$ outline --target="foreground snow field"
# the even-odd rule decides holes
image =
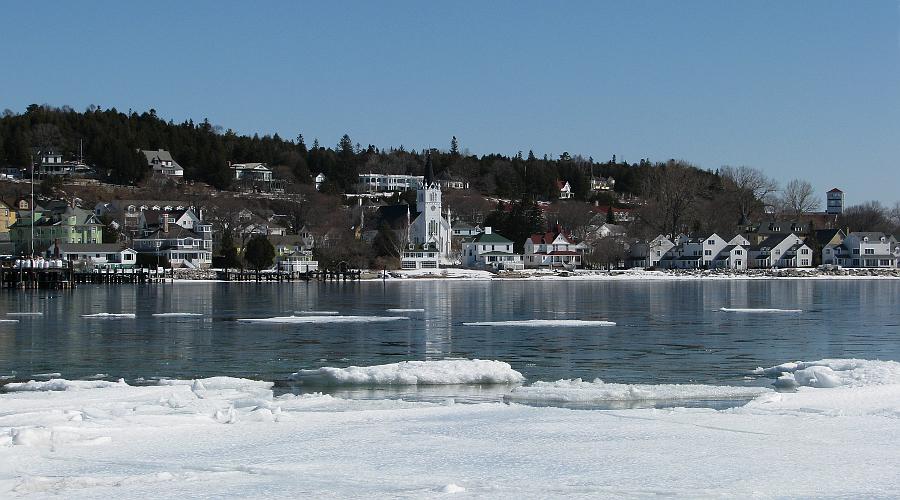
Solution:
[[[53,380],[7,386],[15,392],[0,394],[0,497],[76,498],[298,497],[329,498],[364,497],[636,497],[670,495],[689,497],[894,496],[900,489],[900,363],[856,360],[825,360],[813,363],[787,363],[757,372],[773,379],[792,374],[797,393],[752,389],[748,405],[726,410],[676,408],[591,411],[497,403],[471,405],[420,403],[387,400],[351,401],[321,395],[272,397],[271,383],[221,377],[192,381],[166,381],[154,386],[131,386],[121,382]],[[516,400],[527,401],[530,390],[538,401],[573,399],[636,398],[671,399],[731,393],[736,390],[704,386],[623,386],[601,382],[561,381],[516,389]],[[471,365],[496,371],[497,364]],[[810,387],[825,379],[827,388]]]

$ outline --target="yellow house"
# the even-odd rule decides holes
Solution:
[[[16,221],[16,213],[10,206],[0,200],[0,233],[8,233],[10,228]]]

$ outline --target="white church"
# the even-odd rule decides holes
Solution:
[[[443,265],[449,265],[453,263],[450,258],[452,233],[449,208],[444,214],[442,205],[440,184],[434,175],[431,157],[430,153],[426,153],[425,179],[417,187],[417,200],[416,209],[418,214],[408,227],[408,238],[407,247],[401,255],[401,269],[435,269]]]

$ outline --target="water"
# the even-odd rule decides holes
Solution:
[[[36,374],[57,372],[72,380],[102,374],[131,381],[161,377],[184,378],[224,375],[276,381],[285,390],[305,390],[287,385],[287,376],[300,369],[327,366],[369,365],[401,361],[460,357],[505,360],[531,381],[581,377],[621,383],[652,383],[769,384],[749,376],[751,369],[792,360],[814,360],[828,357],[900,360],[900,280],[758,280],[686,281],[439,281],[334,283],[186,283],[146,286],[83,286],[71,292],[3,292],[0,296],[0,319],[19,319],[18,323],[0,321],[0,376],[26,381]],[[331,389],[338,395],[354,397],[496,398],[500,387],[436,387],[431,388]],[[321,311],[368,316],[403,315],[410,320],[372,323],[250,324],[236,319],[290,316],[296,311]],[[565,327],[472,327],[462,323],[529,319],[613,320],[617,326]],[[720,307],[802,309],[800,314],[750,314],[719,311]],[[135,318],[83,318],[96,313],[135,314]],[[43,311],[42,316],[8,316],[7,313]],[[199,313],[203,316],[152,316],[161,313]],[[425,309],[394,314],[387,309]]]

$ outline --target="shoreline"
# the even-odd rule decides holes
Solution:
[[[656,281],[723,280],[881,280],[900,279],[900,269],[882,269],[856,268],[835,270],[801,269],[774,269],[741,271],[723,270],[668,270],[664,271],[626,270],[599,271],[595,270],[580,270],[563,272],[542,270],[516,271],[499,273],[477,270],[453,268],[435,270],[398,271],[387,271],[387,276],[383,277],[380,272],[363,271],[363,278],[353,282],[371,282],[460,281]],[[228,281],[215,279],[215,270],[185,270],[181,272],[175,269],[175,278],[170,284],[187,283],[283,283],[274,281]]]

